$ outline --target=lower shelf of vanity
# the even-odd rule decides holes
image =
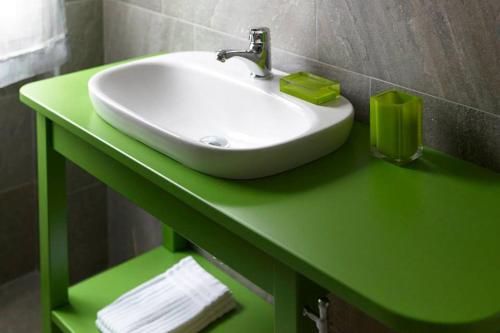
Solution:
[[[238,309],[221,318],[205,329],[203,333],[259,332],[260,333],[273,332],[273,306],[258,296],[197,253],[191,250],[172,253],[160,247],[88,279],[73,286],[69,289],[69,304],[52,312],[52,320],[63,332],[76,333],[98,332],[95,325],[96,315],[98,311],[129,290],[163,272],[183,258],[190,255],[205,269],[230,288],[238,304]]]

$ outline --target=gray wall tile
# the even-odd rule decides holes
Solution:
[[[216,31],[199,26],[196,26],[194,32],[194,49],[198,51],[216,51],[222,49],[243,49],[248,47],[248,38],[242,38],[229,34]]]
[[[104,23],[104,37],[106,62],[110,62],[131,57],[136,56],[164,51],[170,52],[174,51],[193,50],[194,32],[194,26],[169,18],[156,13],[115,1],[104,0],[104,16],[113,19],[106,19]]]
[[[459,156],[462,158],[472,162],[500,172],[500,116],[487,113],[471,109],[469,109],[460,115],[459,120]]]
[[[98,184],[74,191],[68,195],[68,221],[70,274],[72,282],[78,281],[102,270],[107,267],[108,257],[107,232],[107,206],[106,189],[102,184]],[[37,205],[36,184],[31,183],[0,193],[0,250],[0,284],[14,278],[31,271],[38,267],[39,256],[37,246],[38,242]],[[78,175],[84,174],[80,169]],[[72,170],[78,170],[74,165]]]
[[[243,38],[247,38],[249,27],[266,26],[271,29],[272,41],[274,46],[299,54],[314,58],[318,55],[316,41],[315,0],[296,0],[292,1],[280,0],[256,0],[250,1],[216,0],[201,1],[191,0],[163,0],[163,12],[168,15],[208,27]]]
[[[37,244],[36,217],[35,192],[35,188],[33,184],[28,184],[0,194],[0,284],[27,273],[35,269],[37,256],[36,252]]]
[[[122,1],[149,9],[154,11],[161,12],[161,6],[162,0],[122,0]]]
[[[71,193],[68,197],[68,229],[70,281],[74,283],[99,272],[105,269],[108,263],[108,247],[107,206],[106,187],[100,184],[95,186]]]
[[[205,0],[201,1],[193,0],[162,0],[162,10],[164,14],[208,27],[211,26],[211,21],[217,9],[218,4],[222,1],[218,0]]]
[[[99,181],[91,175],[74,164],[71,161],[67,160],[66,163],[67,189],[67,193],[72,193],[79,190],[95,185],[99,183]]]
[[[136,256],[162,244],[163,238],[163,232],[162,225],[153,217],[116,192],[108,188],[108,214],[109,236],[109,257],[110,265],[115,265]]]
[[[68,62],[62,66],[62,72],[65,73],[96,66],[102,64],[104,55],[103,46],[102,0],[83,0],[85,1],[70,2],[66,4],[67,23],[70,49],[70,58]]]
[[[329,63],[453,101],[495,113],[500,114],[500,100],[498,92],[500,88],[500,48],[498,43],[497,18],[500,8],[498,0],[472,1],[417,1],[375,0],[371,1],[341,0],[318,0],[318,32],[319,56],[321,60]]]
[[[38,273],[30,273],[6,284],[0,287],[0,332],[5,333],[42,333],[40,297],[40,277]]]
[[[0,98],[0,191],[26,183],[31,182],[34,176],[34,159],[32,147],[33,147],[34,125],[34,117],[32,111],[20,103],[17,95]]]

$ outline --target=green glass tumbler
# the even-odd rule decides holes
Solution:
[[[423,102],[421,98],[396,90],[390,90],[370,97],[370,132],[371,150],[374,156],[384,159],[399,165],[405,164],[419,158],[422,154],[423,149],[422,138],[422,120]]]

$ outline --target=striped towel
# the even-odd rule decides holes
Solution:
[[[164,273],[146,282],[125,294],[98,312],[96,323],[97,328],[103,333],[126,333],[130,332],[139,333],[196,333],[226,313],[235,308],[236,304],[228,288],[203,269],[191,256],[183,259]]]

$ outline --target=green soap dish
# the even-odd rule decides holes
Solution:
[[[322,104],[340,98],[340,82],[329,80],[313,74],[305,72],[298,72],[286,76],[280,79],[280,91],[291,95],[315,104]]]

